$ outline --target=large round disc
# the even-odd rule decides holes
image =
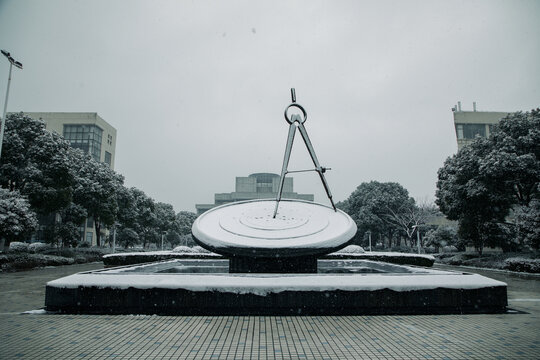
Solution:
[[[253,200],[226,204],[212,209],[199,216],[192,226],[192,233],[195,239],[203,246],[213,251],[226,255],[257,256],[267,257],[316,255],[330,252],[341,247],[355,235],[357,229],[355,222],[345,213],[317,203],[294,200],[282,200],[279,204],[277,215],[273,218],[276,200]]]

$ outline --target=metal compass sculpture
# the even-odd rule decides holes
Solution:
[[[275,218],[278,211],[279,203],[281,200],[284,181],[287,174],[300,172],[315,171],[318,173],[328,197],[334,210],[337,211],[327,182],[324,173],[331,168],[321,167],[318,160],[304,124],[307,119],[307,113],[303,106],[296,103],[296,98],[295,89],[291,87],[291,93],[292,103],[284,110],[284,116],[289,125],[289,129],[279,186],[276,202],[276,205],[273,216]],[[315,169],[288,171],[288,165],[297,128],[299,130],[313,162],[315,166]],[[288,111],[291,108],[296,108],[301,110],[303,117],[299,114],[292,114],[289,118]]]
[[[355,234],[357,229],[355,222],[344,212],[336,208],[324,174],[327,169],[320,165],[304,125],[308,115],[304,108],[296,103],[295,90],[291,88],[292,102],[285,110],[285,118],[289,125],[289,129],[277,199],[252,200],[228,203],[212,209],[199,216],[192,226],[193,237],[199,244],[209,250],[223,255],[229,258],[229,271],[234,272],[317,272],[317,256],[329,253],[345,246]],[[331,207],[313,202],[281,198],[286,174],[304,171],[316,171],[319,175],[331,203]],[[306,145],[315,167],[314,169],[289,171],[288,166],[295,134],[298,129]],[[291,107],[300,110],[301,114],[287,115]]]

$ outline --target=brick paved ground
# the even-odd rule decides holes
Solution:
[[[58,315],[21,315],[20,312],[43,307],[45,282],[71,273],[102,267],[98,264],[87,264],[0,275],[0,330],[2,338],[0,345],[0,359],[110,359],[358,359],[367,358],[392,359],[540,359],[540,277],[526,279],[490,272],[492,277],[509,282],[509,306],[518,312],[492,315],[386,316],[248,316],[210,316],[206,317]]]

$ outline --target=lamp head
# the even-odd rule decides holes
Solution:
[[[9,60],[11,64],[16,66],[18,68],[23,69],[23,66],[21,62],[17,61],[11,56],[10,52],[9,52],[5,50],[0,50],[3,55]]]

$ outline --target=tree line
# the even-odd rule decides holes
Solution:
[[[388,248],[401,247],[403,241],[407,247],[415,246],[414,234],[419,235],[418,230],[424,235],[420,240],[422,246],[432,246],[436,249],[446,245],[452,245],[463,251],[467,245],[474,246],[481,255],[485,246],[500,247],[504,251],[539,250],[540,243],[540,109],[525,113],[519,112],[510,114],[492,127],[489,138],[477,137],[471,144],[459,150],[457,154],[448,158],[438,172],[438,177],[435,204],[417,204],[400,184],[392,182],[382,183],[375,181],[361,184],[345,201],[338,203],[338,207],[348,213],[356,222],[358,229],[354,242],[367,247],[369,237],[374,238],[373,243]],[[457,228],[450,224],[438,226],[429,220],[444,214],[448,220],[457,221]]]
[[[425,236],[419,236],[418,232],[423,235],[428,231],[437,227],[427,224],[440,213],[435,205],[427,202],[418,202],[410,196],[407,190],[397,182],[384,182],[373,181],[360,184],[354,192],[345,200],[338,203],[337,207],[350,215],[357,225],[358,230],[352,242],[367,248],[371,239],[372,247],[401,250],[417,248],[419,239],[422,247],[432,245],[423,241]]]
[[[104,229],[115,229],[119,243],[126,247],[140,244],[146,247],[152,243],[159,243],[162,237],[172,245],[191,242],[191,225],[197,214],[184,211],[175,214],[172,205],[155,201],[137,188],[124,187],[124,177],[79,149],[74,148],[58,133],[46,131],[44,121],[33,119],[22,113],[13,113],[6,117],[5,135],[0,166],[0,239],[4,239],[6,246],[12,241],[23,241],[29,239],[32,234],[41,228],[44,239],[59,246],[77,246],[82,242],[80,228],[87,218],[92,218],[95,230],[97,245],[102,246]]]
[[[451,244],[464,251],[466,245],[473,245],[481,253],[484,246],[499,246],[505,251],[540,248],[540,109],[510,114],[492,129],[490,137],[477,139],[447,159],[439,170],[435,204],[419,203],[409,196],[408,191],[398,183],[373,181],[360,184],[346,200],[338,203],[337,207],[349,214],[357,224],[358,231],[352,242],[367,247],[371,238],[372,245],[387,248],[412,248],[420,245],[438,247]],[[89,216],[94,219],[99,246],[101,242],[102,225],[109,229],[114,226],[120,243],[127,246],[159,243],[162,235],[170,244],[189,243],[191,226],[196,217],[195,213],[183,212],[175,214],[172,205],[156,202],[139,189],[123,187],[123,177],[79,150],[71,147],[60,135],[46,131],[44,123],[19,113],[8,115],[6,123],[6,132],[0,168],[0,239],[13,240],[26,239],[37,227],[36,214],[42,216],[54,214],[55,219],[47,228],[47,240],[60,245],[77,245],[80,224]],[[457,222],[457,229],[451,225],[435,225],[432,220],[444,216]]]

